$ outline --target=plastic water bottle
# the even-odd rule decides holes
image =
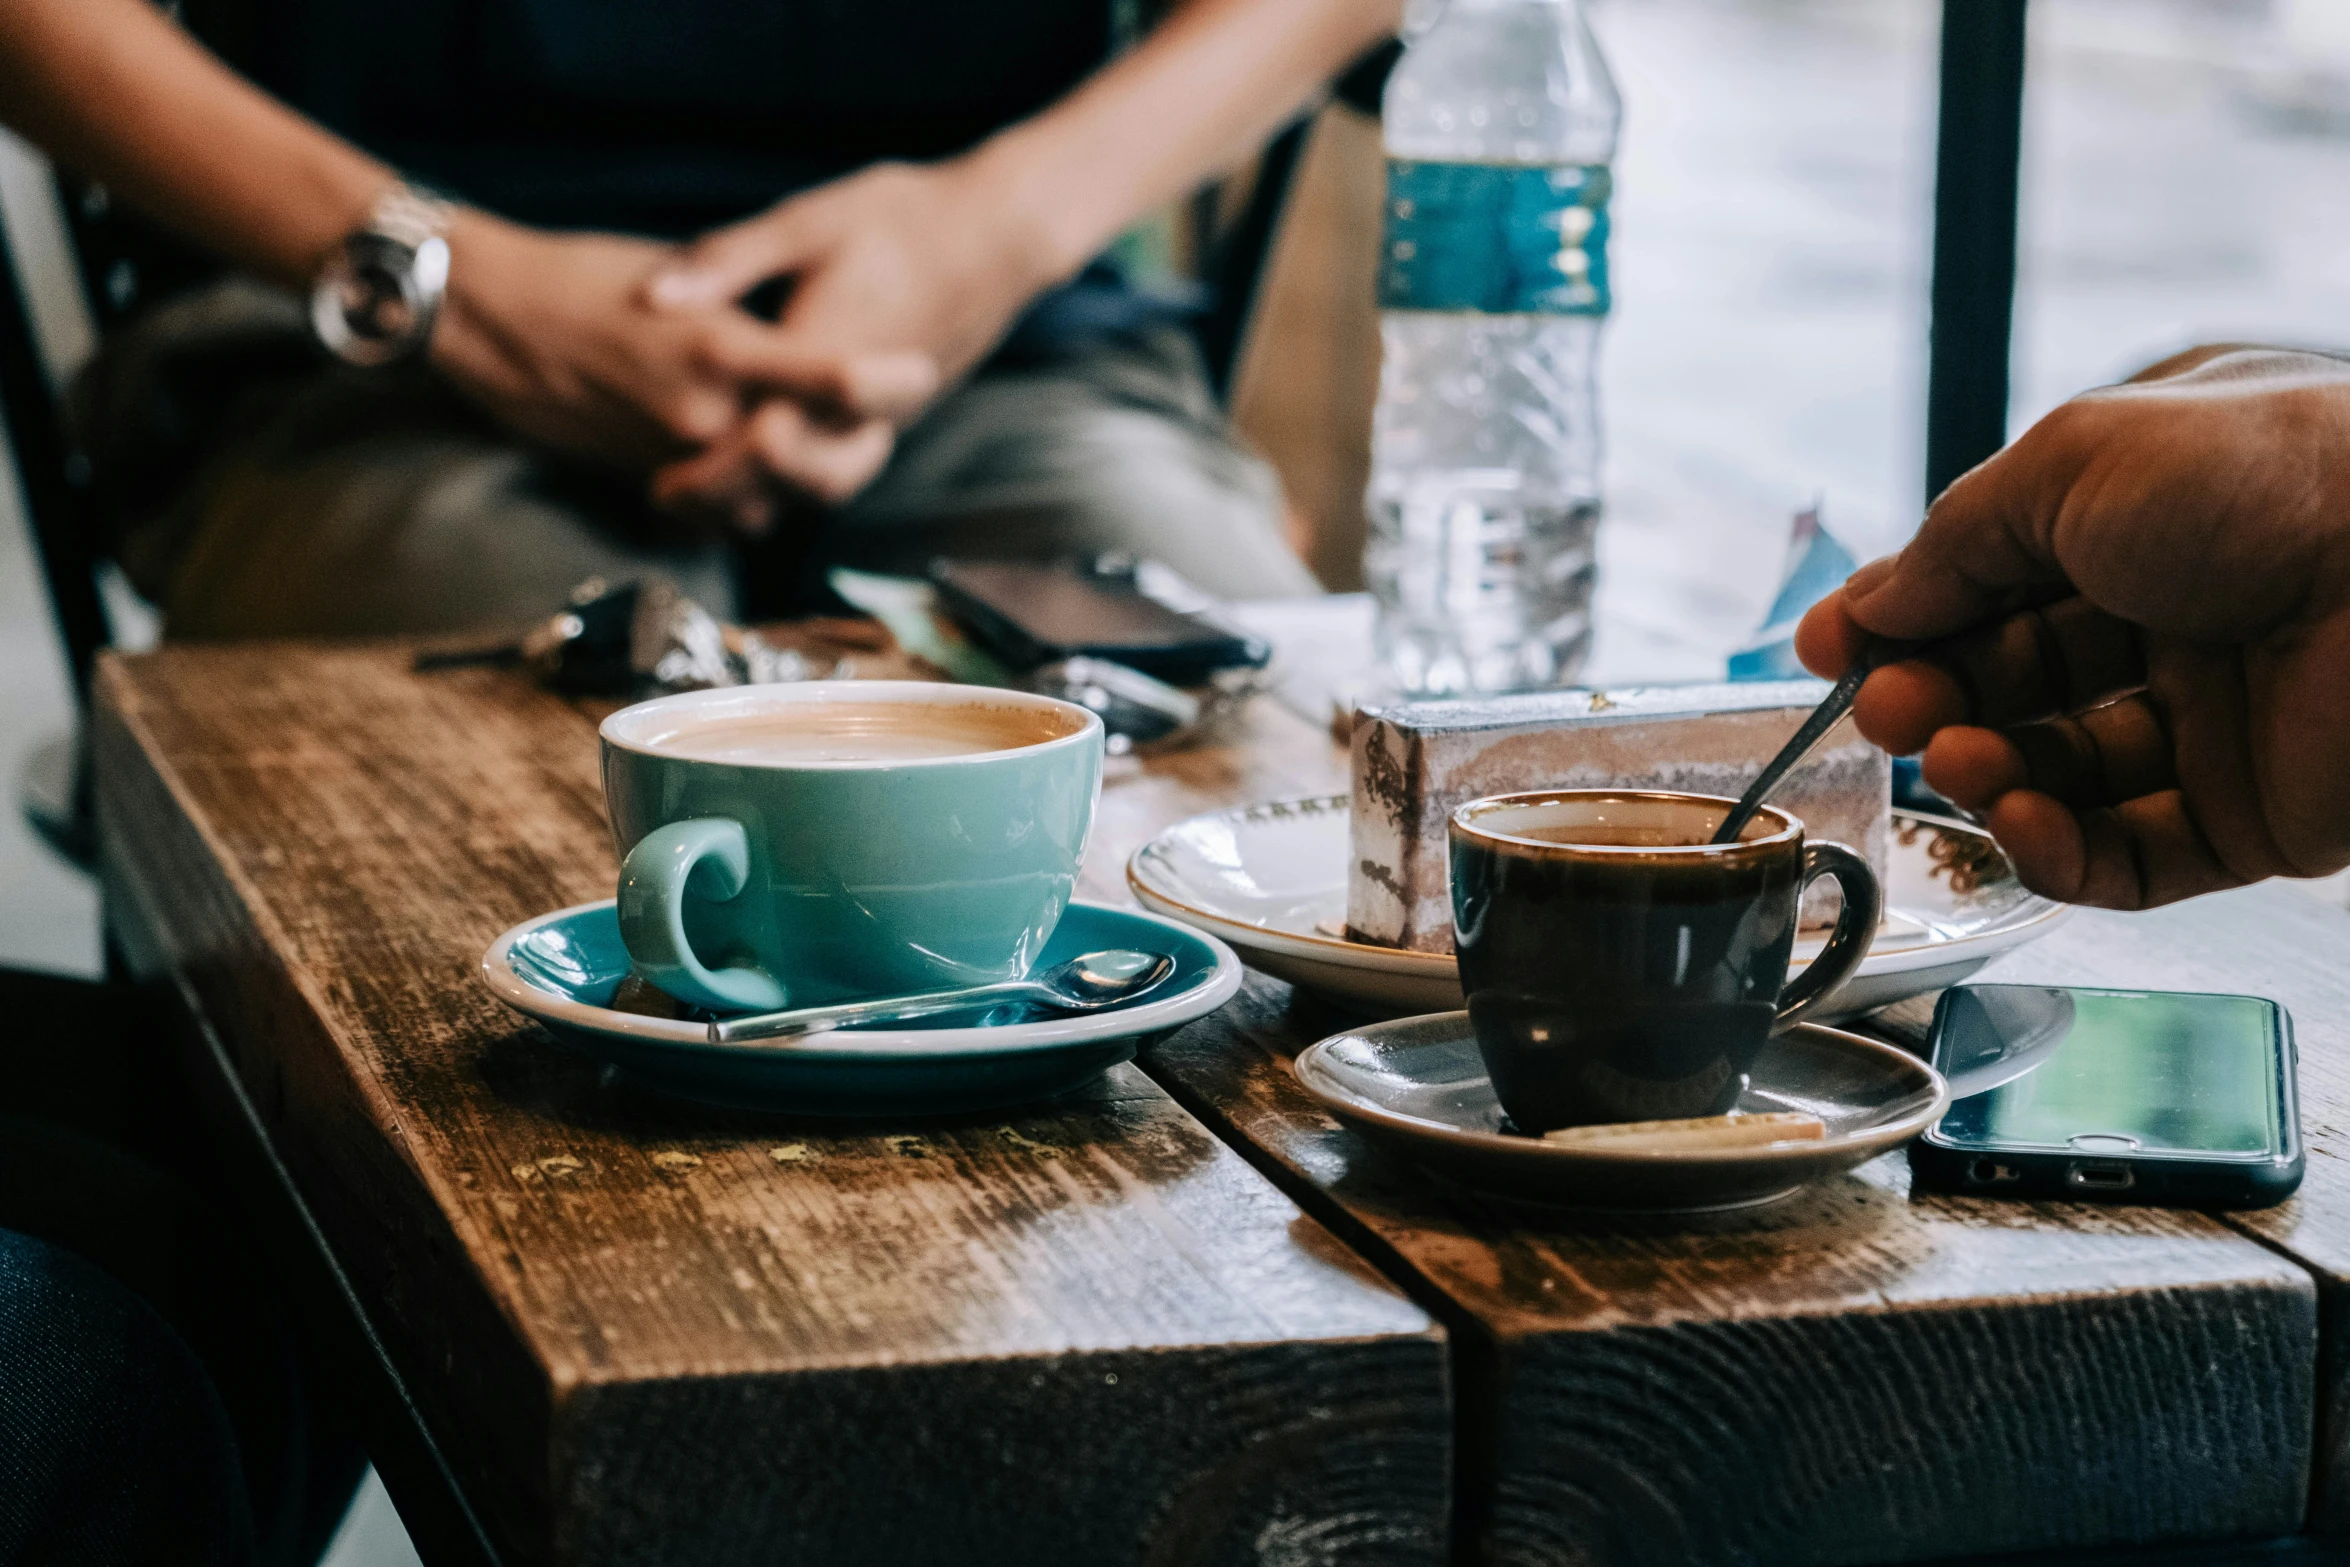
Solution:
[[[1378,605],[1377,646],[1391,678],[1410,696],[1534,688],[1571,683],[1588,654],[1600,501],[1596,353],[1610,298],[1606,258],[1611,167],[1621,113],[1619,96],[1577,0],[1453,0],[1408,46],[1384,92],[1387,196],[1380,277],[1384,358],[1375,423],[1365,574]]]

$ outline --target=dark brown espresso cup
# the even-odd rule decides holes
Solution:
[[[1499,1101],[1518,1130],[1532,1134],[1575,1125],[1714,1115],[1732,1109],[1767,1038],[1813,1009],[1859,967],[1880,920],[1881,890],[1867,862],[1841,843],[1806,843],[1800,820],[1765,806],[1736,844],[1708,844],[1733,801],[1660,791],[1534,791],[1488,798],[1460,806],[1450,821],[1450,863],[1458,964],[1474,1032]],[[1842,904],[1827,946],[1791,985],[1786,982],[1804,888],[1823,875],[1840,883]]]

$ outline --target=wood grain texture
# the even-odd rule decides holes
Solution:
[[[2299,1526],[2308,1492],[2319,1305],[2309,1274],[2209,1218],[2154,1210],[1910,1197],[1898,1156],[1757,1214],[1692,1221],[1597,1220],[1489,1198],[1446,1184],[1339,1127],[1297,1087],[1287,1060],[1344,1018],[1255,976],[1237,1004],[1145,1054],[1145,1067],[1451,1326],[1462,1421],[1463,1522],[1481,1559],[1504,1563],[1868,1562],[2280,1533]],[[1251,767],[1290,786],[1244,797],[1315,791],[1317,757],[1335,749],[1313,724],[1262,714],[1248,738]],[[2083,984],[2099,941],[2130,951],[2164,927],[2084,914],[2054,940],[2025,950]],[[2338,973],[2314,905],[2272,964]],[[2241,947],[2219,957],[2238,978],[2259,973]],[[2190,944],[2204,921],[2184,913],[2172,921]]]
[[[2138,915],[2083,910],[2047,939],[2014,954],[1976,976],[1979,980],[2255,994],[2279,1001],[2292,1016],[2297,1040],[2306,1174],[2298,1196],[2272,1209],[2225,1216],[2224,1222],[2277,1248],[2316,1276],[2323,1324],[2313,1527],[2337,1534],[2350,1531],[2350,916],[2288,887],[2271,884],[2207,897]]]
[[[1426,1562],[1442,1556],[1449,1424],[1442,1333],[1132,1068],[1028,1115],[902,1125],[798,1123],[676,1108],[567,1057],[489,997],[472,970],[493,935],[531,913],[608,894],[615,872],[586,720],[497,671],[411,676],[400,649],[179,648],[107,664],[95,737],[108,874],[236,1054],[237,1072],[504,1550],[517,1562]]]
[[[1253,977],[1238,1003],[1148,1051],[1144,1066],[1350,1241],[1412,1286],[1451,1328],[1462,1422],[1463,1523],[1481,1560],[1494,1564],[1853,1563],[2288,1532],[2301,1522],[2309,1468],[2317,1303],[2307,1274],[2206,1217],[2157,1211],[1910,1197],[1898,1155],[1757,1213],[1698,1220],[1604,1220],[1485,1197],[1426,1174],[1329,1120],[1296,1084],[1287,1064],[1296,1050],[1344,1021],[1272,981]]]
[[[1451,1328],[1462,1423],[1459,1458],[1469,1552],[1488,1563],[1872,1562],[2281,1533],[2300,1526],[2308,1493],[2318,1305],[2308,1274],[2205,1217],[2148,1210],[1909,1197],[1898,1156],[1762,1213],[1697,1221],[1598,1221],[1452,1188],[1341,1128],[1297,1087],[1287,1060],[1344,1018],[1257,975],[1238,1003],[1146,1053],[1143,1066],[1334,1228],[1414,1290]],[[1319,725],[1261,702],[1226,745],[1153,762],[1140,781],[1104,789],[1105,848],[1121,863],[1153,818],[1344,786],[1343,760]]]
[[[471,984],[471,962],[494,931],[536,910],[602,895],[613,873],[584,719],[500,674],[416,682],[383,650],[281,656],[178,650],[108,669],[99,739],[110,857],[242,1054],[238,1067],[469,1475],[519,1560],[956,1560],[1312,1563],[1430,1559],[1443,1503],[1444,1344],[1421,1315],[1367,1283],[1346,1247],[1372,1258],[1449,1329],[1468,1554],[1499,1563],[1867,1562],[2279,1533],[2299,1524],[2308,1490],[2321,1295],[2282,1250],[2313,1258],[2331,1339],[2349,1245],[2335,1131],[2350,1066],[2337,1044],[2340,975],[2312,976],[2343,919],[2260,892],[2136,921],[2087,915],[1989,977],[2264,990],[2300,1016],[2312,1164],[2301,1201],[2227,1226],[2192,1214],[1909,1197],[1894,1159],[1752,1216],[1677,1223],[1585,1219],[1453,1189],[1339,1129],[1293,1083],[1288,1056],[1344,1021],[1269,981],[1150,1053],[1145,1070],[1305,1207],[1292,1209],[1133,1070],[1033,1115],[923,1128],[798,1126],[670,1109],[561,1059]],[[1192,811],[1343,788],[1344,762],[1317,725],[1258,701],[1201,748],[1112,765],[1083,885],[1119,901],[1126,853]],[[2350,1466],[2328,1426],[2318,1489],[2321,1517]]]

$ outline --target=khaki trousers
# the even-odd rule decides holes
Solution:
[[[364,372],[318,362],[290,297],[232,282],[170,303],[110,343],[76,392],[77,421],[111,511],[123,519],[119,554],[135,584],[160,606],[171,638],[430,633],[516,624],[554,612],[581,580],[665,572],[718,614],[738,612],[744,560],[727,542],[685,536],[642,503],[642,480],[589,470],[533,449],[486,419],[420,366]],[[917,575],[934,555],[1041,558],[1118,549],[1161,560],[1216,595],[1234,598],[1312,594],[1317,585],[1281,539],[1279,485],[1264,463],[1233,444],[1186,334],[1172,327],[1072,344],[1043,358],[985,366],[905,431],[889,467],[862,495],[812,522],[815,563]]]

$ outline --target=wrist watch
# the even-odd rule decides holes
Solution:
[[[311,290],[311,322],[323,347],[347,363],[371,367],[392,363],[420,351],[428,340],[448,281],[450,254],[446,236],[454,209],[447,203],[399,183],[379,198],[365,226],[341,240],[328,256]]]

